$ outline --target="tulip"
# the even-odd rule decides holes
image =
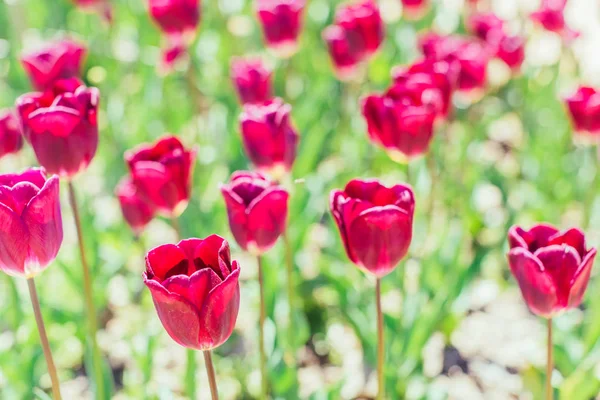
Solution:
[[[56,81],[63,79],[81,76],[81,68],[86,52],[85,47],[75,41],[67,40],[63,40],[47,45],[39,51],[24,54],[21,58],[21,62],[34,88],[40,91],[51,89]]]
[[[427,12],[429,8],[428,0],[401,0],[403,8],[403,16],[408,20],[417,20],[422,18]]]
[[[286,173],[290,171],[296,156],[299,136],[290,118],[291,106],[279,98],[276,98],[263,104],[246,104],[240,117],[242,137],[247,156],[259,170],[266,172],[278,180]]]
[[[0,112],[0,158],[8,154],[17,153],[22,148],[23,140],[20,126],[16,117],[9,111]]]
[[[185,60],[188,54],[188,50],[186,46],[180,41],[175,41],[167,43],[167,47],[162,50],[161,57],[161,61],[159,65],[158,70],[159,74],[165,75],[173,71],[178,64],[181,60]]]
[[[296,53],[298,38],[301,29],[302,21],[302,14],[305,4],[305,0],[256,0],[256,8],[259,20],[261,24],[265,40],[268,47],[281,57],[286,58],[291,56]]]
[[[32,168],[20,174],[5,174],[0,176],[0,269],[10,275],[31,278],[43,271],[56,257],[61,245],[63,237],[62,223],[59,196],[59,181],[57,176],[46,177],[42,169]]]
[[[242,103],[263,103],[273,98],[272,81],[272,71],[266,67],[260,59],[256,58],[233,58],[231,64],[231,77],[235,88]]]
[[[504,31],[504,21],[499,18],[493,13],[476,13],[471,16],[468,22],[469,27],[473,34],[482,40],[486,41],[490,32],[500,31]]]
[[[513,71],[517,71],[520,69],[525,57],[525,48],[524,39],[519,36],[511,36],[502,34],[498,42],[495,54],[501,60]]]
[[[194,37],[200,18],[200,0],[149,0],[149,7],[150,15],[163,32],[168,36],[178,38],[184,38],[189,42]]]
[[[332,25],[323,30],[323,38],[327,44],[329,52],[335,71],[337,78],[343,81],[348,81],[358,78],[359,72],[359,65],[362,60],[361,53],[352,44],[350,40],[349,34],[343,27],[336,25]]]
[[[532,13],[530,17],[533,21],[542,26],[545,30],[559,34],[567,41],[571,41],[579,36],[579,32],[577,32],[568,27],[564,18],[564,11],[566,4],[566,0],[542,0],[542,3],[540,7],[536,12]]]
[[[582,86],[573,94],[565,100],[573,126],[576,132],[583,135],[595,135],[600,134],[600,93],[594,88],[586,86]]]
[[[121,209],[125,220],[134,232],[136,236],[139,236],[146,226],[154,217],[154,209],[140,194],[137,188],[130,177],[124,177],[118,185],[115,191],[120,203]]]
[[[23,129],[24,136],[33,148],[39,163],[50,173],[59,175],[70,179],[89,165],[96,152],[98,141],[98,134],[97,117],[99,98],[99,92],[95,87],[88,88],[76,78],[57,81],[51,89],[43,93],[37,92],[23,95],[17,99],[16,105]]]
[[[508,256],[511,271],[518,282],[525,301],[532,312],[546,318],[551,318],[561,312],[580,305],[589,280],[591,270],[596,254],[596,248],[587,248],[584,233],[577,229],[570,229],[562,232],[550,225],[540,224],[527,231],[517,226],[512,227],[508,234],[510,249]]]
[[[343,191],[335,190],[331,192],[330,203],[330,208],[338,227],[347,254],[351,261],[364,271],[372,274],[380,278],[390,273],[407,253],[412,239],[412,228],[415,203],[413,192],[409,186],[398,185],[388,188],[376,180],[362,180],[356,179],[349,182]]]
[[[230,228],[237,242],[244,250],[256,255],[262,254],[271,249],[279,237],[285,230],[288,211],[288,200],[289,196],[285,189],[277,185],[259,173],[243,171],[238,171],[232,175],[229,183],[221,186],[221,191],[224,197],[227,209]]]
[[[144,144],[133,150],[126,152],[125,159],[129,166],[133,181],[143,198],[165,216],[175,217],[180,216],[188,205],[191,188],[191,182],[195,152],[186,149],[176,136],[165,136],[153,144]]]

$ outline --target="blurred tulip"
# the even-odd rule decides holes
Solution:
[[[504,22],[493,13],[476,13],[471,15],[468,22],[469,29],[473,32],[473,34],[482,40],[487,41],[488,35],[491,32],[500,31],[504,31]]]
[[[380,278],[390,273],[407,253],[412,239],[412,228],[415,203],[413,193],[409,186],[398,185],[388,188],[376,180],[360,180],[356,179],[349,182],[343,191],[335,190],[331,192],[330,203],[330,208],[336,222],[348,256],[359,268]]]
[[[429,8],[429,0],[401,0],[403,8],[403,16],[408,20],[418,20],[425,16]]]
[[[10,111],[6,110],[7,111],[0,111],[0,158],[8,154],[16,153],[23,147],[23,139],[20,125],[17,118]]]
[[[502,34],[497,43],[495,54],[501,60],[513,71],[517,71],[520,69],[525,57],[525,46],[524,39],[519,36],[510,36]]]
[[[235,325],[239,309],[240,298],[239,277],[239,266],[237,261],[231,261],[229,246],[226,240],[215,234],[204,239],[195,238],[183,240],[176,245],[168,244],[157,247],[149,251],[146,257],[146,269],[143,275],[144,281],[151,293],[156,310],[164,328],[174,341],[185,347],[204,351],[213,349],[221,345],[230,337]]]
[[[142,197],[165,216],[174,217],[181,215],[186,208],[190,197],[192,175],[195,156],[195,151],[186,149],[176,136],[166,136],[151,144],[144,144],[125,153],[125,159],[129,166],[133,181]]]
[[[288,211],[288,193],[281,187],[277,185],[259,173],[243,171],[238,171],[232,175],[229,183],[220,187],[226,203],[230,228],[238,244],[245,250],[256,255],[263,254],[271,248],[285,229]]]
[[[540,224],[527,231],[517,226],[512,227],[509,231],[508,238],[510,249],[508,256],[511,271],[518,282],[525,301],[532,312],[546,318],[551,318],[555,315],[568,309],[578,307],[582,301],[589,279],[591,270],[596,254],[596,248],[587,249],[584,233],[577,229],[572,229],[562,232],[550,225]]]
[[[63,235],[59,193],[59,181],[57,175],[46,179],[43,169],[31,168],[20,174],[8,174],[0,175],[0,269],[10,275],[31,278],[35,276],[48,266],[55,258],[61,246]]]
[[[231,77],[235,88],[242,103],[263,103],[269,100],[273,97],[272,82],[272,71],[268,69],[260,59],[256,58],[234,58],[231,62]]]
[[[247,156],[258,169],[268,173],[277,180],[290,171],[296,156],[299,136],[290,118],[291,106],[279,98],[276,98],[263,104],[246,104],[240,117],[242,137]]]
[[[126,221],[133,231],[136,236],[139,236],[146,226],[154,217],[154,207],[146,201],[140,194],[137,188],[130,177],[124,177],[117,186],[115,192],[119,200],[123,215]]]
[[[267,46],[275,52],[279,57],[286,58],[291,56],[297,52],[298,37],[302,26],[302,15],[305,4],[305,0],[256,0],[256,8]]]
[[[86,53],[85,47],[75,41],[67,40],[63,40],[54,43],[50,43],[40,50],[35,52],[24,54],[21,58],[21,62],[34,88],[40,91],[51,89],[55,82],[62,79],[76,77],[80,77],[82,64]]]
[[[355,77],[358,64],[370,58],[378,49],[383,41],[385,34],[385,27],[376,3],[372,0],[360,0],[360,1],[338,7],[333,24],[323,31],[323,37],[327,44],[338,78],[342,80],[350,79]]]
[[[564,18],[564,11],[566,4],[566,0],[542,0],[542,3],[539,9],[530,16],[532,20],[542,26],[545,30],[559,34],[563,37],[564,40],[571,41],[579,36],[579,32],[577,32],[568,27]]]
[[[177,40],[182,37],[186,42],[190,42],[196,35],[196,31],[200,18],[200,0],[148,0],[150,15],[164,33],[168,36],[173,37]]]
[[[586,86],[582,86],[572,95],[565,100],[574,129],[577,133],[587,135],[596,135],[600,134],[600,93],[594,88]]]
[[[95,12],[99,13],[108,23],[112,23],[113,17],[112,13],[112,9],[108,0],[73,0],[76,5],[84,11]]]
[[[180,41],[175,42],[167,43],[167,47],[162,50],[162,57],[161,62],[158,68],[159,75],[165,75],[171,72],[177,66],[180,61],[186,60],[186,56],[188,55],[188,51],[186,47]]]
[[[49,173],[57,174],[62,177],[71,178],[87,167],[96,153],[98,142],[98,133],[97,116],[99,100],[99,90],[93,87],[88,88],[76,78],[56,81],[52,88],[42,93],[38,92],[23,95],[17,99],[16,105],[23,129],[24,136],[32,146],[39,162]]]

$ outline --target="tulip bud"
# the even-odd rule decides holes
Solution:
[[[130,177],[124,177],[118,185],[115,191],[120,203],[121,209],[124,217],[136,236],[139,236],[146,226],[154,217],[154,207],[146,201],[140,194],[137,188]]]
[[[10,275],[32,278],[48,266],[55,258],[61,246],[63,235],[59,193],[59,181],[57,176],[53,176],[47,179],[42,169],[31,168],[20,174],[8,174],[0,175],[0,269]]]
[[[39,163],[50,173],[70,178],[86,168],[96,153],[98,142],[98,134],[97,117],[99,98],[99,92],[95,87],[88,88],[76,78],[56,81],[52,89],[42,93],[36,92],[23,95],[17,99],[16,105],[23,129],[24,136],[33,148]]]
[[[144,144],[125,153],[125,159],[129,166],[133,181],[141,196],[145,200],[165,216],[174,217],[181,215],[187,206],[190,196],[193,167],[196,152],[185,149],[182,143],[174,136],[165,136],[153,144]]]
[[[56,81],[68,78],[79,78],[81,74],[81,68],[86,52],[85,47],[78,43],[70,40],[65,40],[49,44],[39,51],[25,54],[21,57],[21,62],[33,86],[36,90],[43,91],[51,89]]]
[[[188,41],[195,37],[196,31],[200,18],[200,0],[148,0],[150,15],[163,32],[168,36],[179,38],[184,38]]]
[[[582,86],[572,95],[565,100],[574,129],[578,134],[588,136],[590,135],[595,136],[600,134],[600,93],[595,88]]]
[[[0,158],[8,154],[17,153],[22,148],[23,140],[20,126],[18,120],[9,110],[0,113]]]
[[[290,171],[296,156],[299,136],[290,118],[291,106],[279,98],[276,98],[263,104],[246,104],[240,118],[242,138],[247,155],[255,166],[260,170],[268,173],[274,178],[278,180],[286,173]]]
[[[229,183],[221,186],[221,190],[224,197],[227,209],[230,228],[238,244],[245,250],[255,254],[263,254],[271,248],[285,229],[288,211],[288,193],[281,187],[272,182],[262,175],[254,172],[238,171],[232,175]]]
[[[205,351],[213,349],[223,344],[230,336],[234,328],[239,310],[240,295],[239,282],[239,266],[237,261],[231,261],[229,246],[226,240],[215,234],[204,239],[191,239],[183,240],[176,245],[168,244],[157,247],[149,251],[146,257],[146,269],[143,275],[144,281],[151,293],[156,310],[163,326],[171,338],[184,347]]]
[[[412,239],[412,228],[415,203],[413,193],[409,186],[397,185],[389,188],[383,185],[376,180],[360,180],[356,179],[349,182],[343,191],[335,190],[331,192],[330,203],[330,208],[338,228],[347,254],[351,261],[364,271],[372,274],[380,278],[390,273],[407,253]]]
[[[596,254],[596,248],[587,248],[584,233],[577,229],[572,229],[562,232],[550,225],[540,224],[527,231],[515,226],[509,230],[508,237],[510,248],[508,259],[511,271],[518,283],[525,301],[532,312],[546,318],[551,318],[557,314],[568,309],[578,307],[581,303],[590,277],[590,273]]]
[[[264,36],[267,46],[275,52],[279,56],[283,58],[289,57],[296,53],[298,38],[302,23],[302,14],[305,4],[305,0],[256,0],[256,7],[259,20],[261,24]]]
[[[264,64],[260,59],[240,58],[233,58],[231,64],[231,77],[235,88],[242,103],[262,103],[266,102],[272,98],[272,72]]]

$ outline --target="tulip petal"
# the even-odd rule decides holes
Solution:
[[[587,287],[594,262],[596,254],[596,250],[594,247],[584,258],[580,267],[574,276],[569,295],[568,303],[568,307],[578,307],[581,303]]]
[[[4,204],[0,203],[0,269],[12,276],[21,276],[25,273],[24,269],[26,256],[28,251],[28,240],[29,234],[25,226],[17,214]]]
[[[205,298],[211,290],[214,287],[223,282],[211,268],[206,268],[197,271],[190,276],[180,275],[176,275],[172,276],[163,282],[162,285],[166,290],[172,293],[176,293],[180,295],[190,302],[199,312],[202,308]]]
[[[188,272],[188,258],[184,252],[177,246],[173,244],[167,244],[155,248],[149,251],[146,257],[146,263],[147,269],[151,272],[150,279],[155,279],[159,282],[161,282],[172,276],[181,274],[186,276]]]
[[[251,232],[252,238],[258,248],[262,251],[267,251],[274,245],[278,238],[285,229],[288,211],[288,202],[289,194],[282,188],[272,187],[265,190],[262,194],[255,198],[247,209],[248,217],[247,231]]]
[[[229,185],[221,185],[221,191],[225,200],[227,210],[229,225],[232,233],[238,245],[246,251],[248,248],[249,236],[246,228],[247,224],[248,216],[246,213],[246,207],[243,202],[243,201],[236,193],[231,190]]]
[[[545,273],[549,274],[553,278],[558,300],[560,306],[565,307],[568,305],[568,299],[572,281],[581,263],[581,258],[575,249],[568,245],[551,245],[537,250],[534,254],[540,261],[544,268]]]
[[[29,115],[28,127],[31,127],[32,131],[37,134],[47,132],[60,137],[68,137],[81,120],[81,116],[79,112],[73,108],[62,106],[55,106],[50,108],[40,108]]]
[[[576,250],[580,257],[582,257],[586,254],[586,250],[585,237],[582,231],[578,229],[573,228],[566,231],[557,233],[548,239],[548,245],[557,245],[564,244],[568,245],[572,247]]]
[[[40,168],[31,168],[19,174],[6,174],[0,175],[0,186],[13,186],[20,182],[28,181],[32,183],[39,188],[43,187],[46,181],[46,179],[43,170]]]

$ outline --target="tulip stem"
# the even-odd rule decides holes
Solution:
[[[552,379],[552,375],[554,366],[553,361],[553,350],[552,327],[552,319],[548,317],[547,324],[547,359],[546,382],[546,400],[552,400],[553,398]]]
[[[97,319],[95,307],[92,294],[92,280],[90,271],[85,252],[84,242],[78,205],[75,193],[73,182],[69,179],[68,184],[69,199],[73,214],[77,232],[80,256],[83,272],[84,294],[84,298],[88,316],[88,321],[89,333],[91,342],[92,358],[96,388],[96,398],[103,400],[105,399],[104,388],[104,384],[101,355],[98,348],[96,336],[97,328]]]
[[[288,227],[282,232],[282,237],[284,242],[287,271],[288,298],[289,314],[289,324],[288,328],[289,336],[289,342],[290,348],[294,349],[294,341],[295,337],[294,332],[295,327],[294,326],[295,296],[295,288],[293,275],[294,271],[294,262],[293,253],[288,234]],[[294,360],[295,358],[292,350],[292,356]]]
[[[176,234],[177,238],[178,241],[182,240],[181,227],[178,218],[175,216],[174,215],[171,219],[171,224]]]
[[[60,385],[55,365],[53,359],[42,316],[36,288],[33,277],[26,280],[27,281],[31,300],[33,307],[36,322],[44,355],[46,361],[49,374],[51,379],[53,399],[56,400],[61,400]]]
[[[384,350],[383,317],[381,306],[381,278],[376,278],[376,297],[377,319],[377,364],[378,386],[378,391],[377,400],[383,400],[385,395],[384,376]]]
[[[206,351],[203,351],[206,368],[210,387],[211,392],[212,400],[218,400],[218,393],[215,374],[212,358],[210,349]]]
[[[264,291],[264,284],[262,260],[261,256],[257,255],[259,289],[260,307],[259,320],[259,341],[260,361],[261,377],[262,399],[267,399],[268,394],[267,371],[267,359],[265,350],[264,335],[264,326],[266,318]]]
[[[187,349],[187,358],[185,378],[185,389],[188,399],[196,399],[196,377],[195,379],[196,371],[196,367],[195,350],[191,349]]]

